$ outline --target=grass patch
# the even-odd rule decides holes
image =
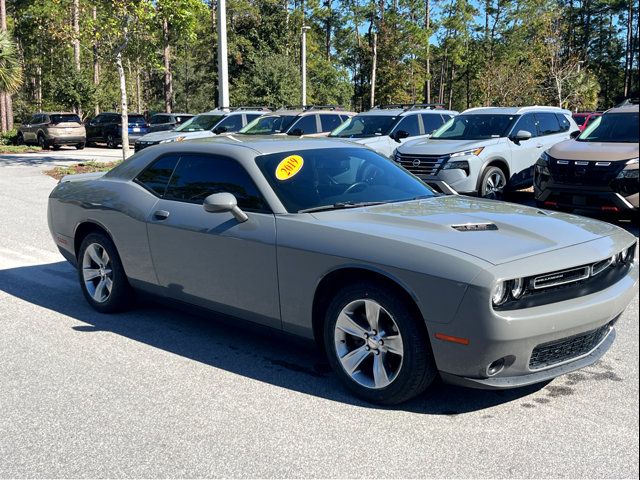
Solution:
[[[109,162],[94,162],[90,161],[75,164],[68,166],[59,166],[49,170],[45,171],[46,174],[58,180],[67,175],[100,172],[105,172],[110,170],[121,163],[121,161]]]
[[[10,154],[31,153],[40,152],[41,148],[37,146],[15,145],[0,145],[0,154]]]

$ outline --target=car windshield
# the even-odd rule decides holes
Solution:
[[[609,113],[601,116],[590,122],[582,134],[577,139],[578,141],[591,142],[624,143],[639,143],[639,112],[631,113]]]
[[[297,117],[297,115],[273,115],[269,116],[264,116],[255,119],[239,131],[239,133],[251,135],[265,135],[279,133],[284,133],[293,123]]]
[[[432,134],[431,139],[440,140],[481,140],[493,138],[506,137],[518,116],[517,115],[497,114],[462,114],[451,119]]]
[[[50,119],[52,124],[67,123],[81,123],[80,117],[75,114],[51,114]]]
[[[573,118],[576,123],[578,126],[582,126],[585,122],[588,116],[589,115],[573,115]]]
[[[331,132],[330,137],[347,138],[364,138],[378,136],[388,135],[399,117],[386,115],[359,115],[351,118]]]
[[[175,131],[188,132],[211,130],[225,115],[203,114],[202,115],[198,115],[185,122],[175,129]]]
[[[320,148],[311,150],[283,152],[256,157],[256,163],[280,200],[290,213],[311,209],[321,209],[346,208],[363,204],[395,202],[434,196],[434,191],[397,164],[368,148]]]

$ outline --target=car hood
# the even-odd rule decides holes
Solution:
[[[418,244],[433,244],[468,254],[496,265],[590,241],[616,233],[620,228],[600,221],[508,203],[452,195],[407,202],[386,204],[363,208],[317,212],[312,214],[316,219],[333,227]],[[452,226],[494,224],[495,230],[459,231]]]
[[[419,138],[421,139],[411,140],[398,147],[397,151],[402,154],[415,154],[444,155],[496,144],[500,141],[500,139],[476,140],[441,140],[429,138]]]
[[[192,139],[199,138],[212,137],[216,135],[209,130],[201,131],[187,132],[183,132],[172,130],[170,131],[165,131],[153,132],[145,135],[139,138],[139,141],[144,141],[159,142],[165,140],[174,140],[180,137],[184,137],[184,139]]]
[[[551,148],[546,152],[552,157],[558,159],[592,161],[616,161],[627,160],[639,157],[639,148],[638,143],[589,142],[572,140],[568,140],[558,143]]]

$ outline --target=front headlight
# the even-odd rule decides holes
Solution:
[[[494,306],[499,306],[511,299],[516,300],[520,299],[525,292],[525,282],[523,278],[517,278],[512,280],[500,281],[495,285],[492,294],[492,302]]]
[[[160,144],[164,143],[179,142],[183,141],[187,138],[184,136],[179,136],[177,137],[163,140],[159,142]]]
[[[549,162],[551,158],[546,152],[542,152],[542,153],[540,156],[538,161],[541,162],[547,163]]]
[[[625,167],[617,176],[618,179],[639,179],[639,162],[638,158],[629,160],[626,164]]]
[[[478,156],[484,149],[484,147],[480,147],[478,148],[454,153],[450,155],[450,158],[452,158],[471,155]]]
[[[446,163],[445,163],[442,168],[444,170],[448,170],[457,169],[464,170],[467,175],[471,174],[470,173],[470,169],[468,161],[450,161]]]

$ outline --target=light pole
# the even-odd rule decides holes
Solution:
[[[301,95],[301,100],[302,106],[305,106],[307,102],[306,99],[306,33],[311,27],[303,25],[301,29],[301,74],[302,78]]]
[[[219,108],[229,108],[229,103],[228,68],[227,39],[226,10],[226,0],[218,0],[217,19],[218,47],[218,63],[219,103]]]

